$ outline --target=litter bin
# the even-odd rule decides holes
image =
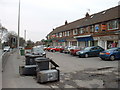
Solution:
[[[26,57],[25,64],[26,65],[36,65],[35,58],[42,57],[41,55],[30,54],[26,54],[25,57]]]
[[[37,67],[36,68],[37,73],[38,72],[44,70],[49,70],[49,65],[50,59],[49,58],[39,57],[41,58],[37,58],[35,59]]]
[[[20,51],[21,56],[24,56],[25,55],[25,51],[26,50],[22,49]]]

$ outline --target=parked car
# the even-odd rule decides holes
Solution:
[[[109,59],[113,61],[113,60],[118,59],[120,59],[120,47],[118,47],[114,48],[108,49],[100,53],[99,57],[103,60]]]
[[[63,51],[63,53],[67,54],[71,53],[70,52],[71,47],[70,46],[66,46]]]
[[[55,47],[52,46],[50,46],[45,49],[48,51],[49,51],[53,48]]]
[[[46,57],[46,53],[43,48],[35,46],[32,48],[31,54],[32,53],[33,54],[40,55],[44,57]]]
[[[71,56],[72,55],[76,55],[76,52],[81,50],[81,48],[76,46],[76,47],[71,48],[70,51]]]
[[[63,46],[57,46],[55,47],[50,49],[51,52],[63,52],[64,49]]]
[[[3,50],[3,52],[9,52],[10,50],[10,46],[5,46]]]
[[[50,49],[51,53],[52,52],[60,51],[60,47],[56,46],[56,47]]]
[[[99,56],[99,53],[105,50],[101,47],[99,46],[91,46],[93,47],[89,47],[83,48],[85,49],[77,52],[75,53],[80,57],[86,57],[86,58],[90,56]]]

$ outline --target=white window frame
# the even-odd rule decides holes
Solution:
[[[84,32],[84,28],[80,28],[79,31],[80,34],[83,34]]]
[[[99,32],[100,27],[99,24],[97,24],[96,23],[94,32]],[[96,27],[98,26],[99,29],[97,31]]]
[[[67,36],[70,36],[70,31],[67,31]]]
[[[108,30],[114,30],[119,28],[118,20],[112,20],[112,21],[110,21],[107,23],[107,28],[108,28]],[[113,28],[112,29],[110,29],[110,27],[109,24],[111,23]],[[113,27],[113,25],[117,26],[117,27]],[[115,24],[116,24],[116,25]]]
[[[74,30],[73,31],[73,35],[77,35],[78,34],[78,30],[76,29]]]
[[[59,37],[62,37],[62,32],[60,32],[59,35]]]

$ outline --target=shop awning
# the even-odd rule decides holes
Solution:
[[[76,37],[77,41],[93,41],[93,37],[91,36],[87,37],[83,37],[77,38]]]
[[[63,40],[58,40],[58,42],[66,42],[66,40],[62,39]]]

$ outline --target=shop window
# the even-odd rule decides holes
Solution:
[[[109,21],[108,24],[108,30],[111,30],[118,29],[118,20],[112,20],[114,21]]]
[[[98,32],[99,30],[99,25],[97,25],[99,24],[95,25],[95,32]]]
[[[77,29],[73,30],[73,35],[77,35],[78,33]]]

